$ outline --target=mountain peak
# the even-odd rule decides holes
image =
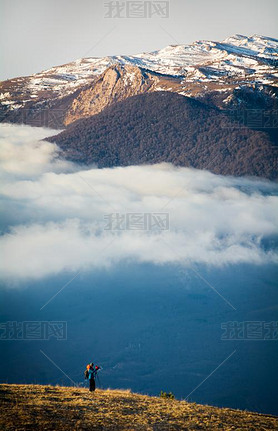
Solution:
[[[278,40],[270,37],[254,34],[250,36],[246,36],[238,34],[235,34],[225,39],[222,43],[228,44],[242,48],[248,49],[254,53],[259,54],[264,51],[266,53],[268,49],[270,54],[272,48],[271,55],[277,57],[278,45]]]
[[[211,92],[223,93],[222,101],[229,101],[229,97],[236,88],[255,86],[268,89],[274,92],[277,85],[277,72],[278,40],[258,35],[247,36],[239,34],[235,34],[221,42],[200,40],[190,44],[173,44],[156,51],[134,55],[117,55],[100,58],[95,57],[83,58],[44,71],[30,76],[8,80],[1,83],[1,103],[2,117],[6,121],[22,121],[23,114],[26,122],[33,120],[45,107],[58,108],[65,113],[60,128],[67,124],[69,119],[73,120],[100,112],[95,106],[102,108],[121,99],[147,91],[159,91],[163,90],[175,92],[190,97],[202,97]],[[109,86],[102,89],[101,77],[106,76],[105,72],[112,67],[122,71],[120,79],[115,81],[116,85],[115,89]],[[127,68],[134,67],[138,69],[135,75]],[[26,112],[31,115],[30,120],[26,118]]]

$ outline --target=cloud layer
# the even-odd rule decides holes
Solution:
[[[50,130],[2,124],[0,128],[1,145],[0,168],[1,172],[2,230],[0,245],[3,258],[0,264],[0,271],[4,280],[17,279],[36,279],[66,271],[87,270],[115,265],[122,261],[151,262],[157,264],[177,263],[187,265],[198,263],[216,266],[242,262],[258,264],[277,262],[277,256],[271,246],[265,247],[266,240],[277,236],[278,218],[278,208],[277,185],[268,181],[216,176],[206,171],[175,167],[166,164],[108,169],[84,168],[59,159],[59,150],[55,145],[39,140],[56,132]],[[124,219],[135,217],[135,212],[138,221],[158,213],[169,213],[169,229],[140,230],[136,229],[107,230],[107,214],[117,214]]]

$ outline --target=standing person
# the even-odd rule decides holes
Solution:
[[[88,372],[89,386],[89,391],[95,391],[95,378],[99,369],[101,368],[96,365],[95,368],[93,363],[90,363],[87,367]]]
[[[88,371],[89,387],[89,391],[95,391],[95,374],[94,364],[92,363],[90,363],[88,367]]]

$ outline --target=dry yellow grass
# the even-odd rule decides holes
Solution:
[[[15,385],[1,384],[0,388],[1,408],[0,429],[5,431],[42,430],[64,431],[71,430],[111,430],[147,431],[152,430],[156,431],[165,430],[169,431],[192,430],[278,430],[278,418],[266,415],[224,408],[219,408],[180,401],[147,396],[119,390],[98,390],[94,393],[89,393],[87,389],[82,388],[32,385]]]

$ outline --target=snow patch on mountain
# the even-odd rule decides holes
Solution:
[[[189,83],[216,83],[228,85],[232,82],[236,85],[242,83],[247,84],[261,84],[277,86],[277,68],[278,50],[278,40],[264,36],[254,35],[249,37],[236,34],[220,42],[201,40],[188,45],[170,45],[160,50],[134,55],[111,56],[100,58],[94,57],[78,59],[70,63],[54,67],[29,77],[18,78],[8,81],[8,88],[2,85],[2,93],[0,97],[6,107],[11,106],[18,107],[29,101],[35,102],[35,98],[51,100],[64,97],[87,85],[91,84],[109,67],[116,64],[135,66],[162,75],[169,75],[175,78],[182,78],[182,84]],[[134,78],[132,74],[125,77],[125,82],[127,86]],[[21,100],[13,100],[19,93],[23,95]],[[10,87],[14,90],[14,95],[9,91]]]

